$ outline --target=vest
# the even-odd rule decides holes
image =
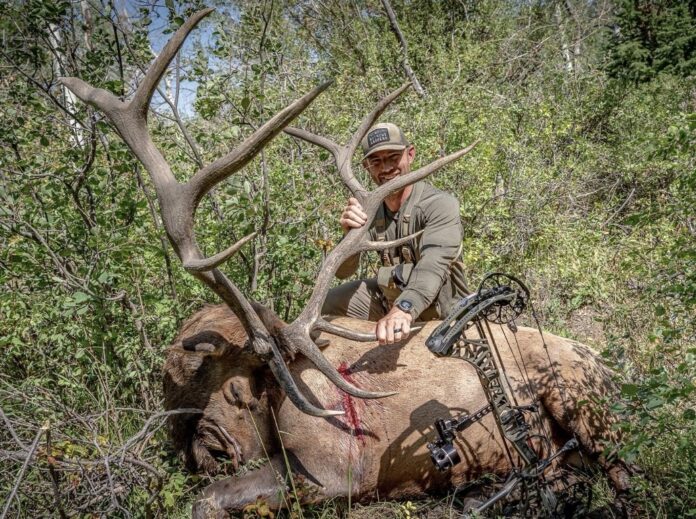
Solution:
[[[420,249],[415,239],[396,248],[382,250],[381,257],[382,268],[378,272],[378,283],[389,308],[407,285],[411,271],[421,258]],[[434,303],[421,314],[420,320],[441,318],[448,314],[459,299],[469,294],[464,279],[464,270],[463,263],[459,260],[462,245],[450,265],[449,271]],[[413,213],[423,194],[424,185],[421,181],[413,185],[413,191],[398,215],[396,237],[401,238],[415,232]],[[381,203],[374,221],[374,228],[377,241],[386,241],[387,221],[384,203]]]

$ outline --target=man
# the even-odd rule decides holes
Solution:
[[[461,263],[457,261],[460,251],[462,235],[458,201],[452,196],[437,189],[425,182],[418,182],[392,194],[384,200],[370,229],[371,239],[390,241],[422,230],[424,234],[407,245],[384,251],[381,255],[382,265],[376,278],[357,280],[343,284],[329,291],[321,313],[325,315],[341,315],[377,321],[375,333],[380,344],[389,344],[403,340],[408,337],[412,323],[417,319],[426,320],[444,317],[456,302],[467,294]],[[371,128],[361,143],[364,155],[362,163],[376,184],[381,185],[398,176],[409,173],[416,149],[406,139],[402,131],[395,124],[383,123]],[[340,224],[345,234],[352,228],[359,228],[367,223],[367,216],[357,199],[351,197],[340,218]],[[359,261],[359,254],[345,262],[336,273],[339,280],[348,277],[356,271]]]

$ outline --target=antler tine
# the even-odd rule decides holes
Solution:
[[[412,82],[406,82],[397,89],[379,101],[373,110],[373,111],[363,118],[360,125],[347,145],[351,157],[370,128],[389,105],[407,89],[412,86]]]
[[[415,171],[397,177],[380,186],[371,193],[369,199],[371,203],[375,201],[379,202],[391,194],[407,186],[415,183],[423,179],[449,164],[469,153],[481,140],[478,139],[465,148],[439,159]]]
[[[247,235],[225,250],[211,257],[203,259],[190,259],[183,262],[183,265],[186,270],[190,272],[206,272],[215,268],[224,262],[232,256],[248,242],[257,236],[258,232],[254,232],[248,235]]]
[[[326,332],[333,335],[360,342],[372,342],[377,340],[375,333],[358,332],[352,331],[329,322],[322,318],[319,318],[315,324],[314,329],[317,330]]]
[[[364,205],[365,201],[369,195],[369,191],[364,188],[352,172],[352,159],[355,152],[361,141],[369,129],[388,106],[408,88],[412,85],[409,81],[379,101],[375,107],[368,115],[363,118],[360,125],[349,141],[341,150],[340,155],[336,157],[336,161],[340,176],[345,185],[349,188],[352,194]]]
[[[117,97],[107,90],[93,87],[89,84],[79,78],[73,77],[60,77],[57,82],[63,85],[71,91],[81,100],[85,103],[95,107],[102,111],[108,115],[112,113],[116,110],[125,106],[125,103],[121,102]]]
[[[214,8],[207,8],[196,12],[186,20],[170,39],[148,70],[137,89],[135,94],[130,103],[132,107],[144,116],[146,116],[151,99],[157,87],[169,64],[176,55],[186,39],[188,35],[197,25],[200,21],[214,11]]]
[[[364,198],[367,192],[364,188],[352,173],[351,164],[352,153],[348,152],[348,146],[342,146],[326,138],[298,128],[288,128],[284,131],[290,135],[322,147],[332,153],[341,178],[352,194],[360,199]]]
[[[377,340],[375,333],[358,332],[339,326],[320,318],[317,322],[314,327],[317,330],[326,332],[333,335],[360,342],[373,342]],[[411,327],[411,332],[418,332],[424,327],[422,326],[417,326]]]
[[[365,241],[360,244],[360,252],[373,251],[378,251],[403,245],[417,238],[422,235],[424,231],[422,230],[398,239],[389,241]]]
[[[268,363],[270,369],[292,403],[301,411],[312,416],[325,417],[343,415],[344,411],[320,409],[309,402],[298,388],[294,380],[275,345],[272,345],[274,355]]]
[[[285,128],[284,132],[290,135],[301,139],[321,147],[332,153],[332,154],[336,160],[340,148],[338,144],[326,138],[296,127]]]
[[[318,370],[322,373],[337,387],[347,393],[358,398],[365,399],[376,399],[391,396],[398,392],[374,392],[366,391],[356,387],[345,380],[330,363],[315,344],[306,335],[299,337],[292,328],[288,328],[288,332],[294,343],[298,345],[298,349],[311,361]]]
[[[209,190],[228,176],[240,169],[255,157],[267,143],[281,131],[298,115],[320,94],[331,85],[333,81],[327,81],[312,90],[276,114],[253,133],[231,152],[198,171],[189,182],[187,187],[191,190],[192,197],[196,205],[204,195]]]

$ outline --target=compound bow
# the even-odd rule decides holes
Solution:
[[[559,449],[543,459],[531,446],[532,437],[541,438],[550,446],[550,434],[542,430],[539,404],[518,405],[504,369],[498,348],[490,328],[490,324],[507,325],[514,334],[518,330],[515,321],[529,305],[543,341],[543,334],[531,303],[529,290],[520,280],[512,276],[496,272],[485,276],[476,292],[460,300],[448,317],[435,329],[426,341],[427,348],[438,356],[452,356],[466,361],[475,368],[488,401],[487,405],[471,413],[448,419],[438,419],[435,424],[438,438],[428,445],[433,462],[439,470],[445,471],[462,461],[453,443],[457,432],[461,432],[491,412],[504,439],[515,449],[522,461],[521,466],[515,466],[508,449],[508,455],[514,467],[500,490],[471,512],[479,514],[511,495],[518,487],[522,492],[525,515],[530,510],[547,517],[568,515],[568,509],[559,512],[560,502],[545,474],[554,460],[565,453],[580,448],[577,439],[573,437]],[[531,435],[532,427],[525,417],[526,412],[534,417],[541,430]],[[588,487],[580,489],[586,508],[591,495]],[[466,336],[469,329],[475,330],[476,337]],[[530,382],[527,378],[524,382],[529,386]],[[507,385],[502,382],[505,377]]]

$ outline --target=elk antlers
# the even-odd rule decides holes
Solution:
[[[238,316],[249,338],[250,348],[267,362],[278,382],[293,403],[303,412],[317,416],[339,415],[344,412],[318,408],[309,402],[298,388],[284,360],[282,352],[301,352],[340,389],[359,398],[379,398],[395,394],[364,391],[348,383],[326,359],[311,339],[310,332],[320,330],[361,340],[374,340],[374,336],[344,330],[321,319],[319,313],[332,279],[338,267],[345,259],[358,252],[396,246],[418,236],[412,235],[393,242],[372,242],[364,240],[366,228],[352,230],[327,258],[306,308],[292,324],[270,333],[252,304],[218,267],[256,235],[250,234],[213,257],[204,257],[197,244],[194,229],[194,217],[201,199],[216,185],[246,165],[283,129],[329,86],[330,82],[320,85],[276,114],[232,151],[196,172],[188,182],[181,183],[176,180],[167,162],[153,142],[147,128],[148,109],[154,92],[169,64],[181,47],[188,35],[213,9],[204,9],[194,14],[175,33],[148,70],[130,101],[122,101],[108,91],[94,87],[77,78],[60,78],[61,83],[72,91],[84,102],[103,112],[150,175],[159,201],[163,223],[170,241],[186,270],[213,290]],[[299,129],[286,129],[288,133],[324,147],[333,154],[343,182],[361,202],[370,219],[374,218],[379,205],[386,196],[423,178],[467,153],[472,146],[436,161],[425,167],[384,184],[370,194],[352,174],[350,161],[362,138],[384,109],[410,85],[406,84],[380,102],[364,120],[347,145],[340,146],[324,138]]]

